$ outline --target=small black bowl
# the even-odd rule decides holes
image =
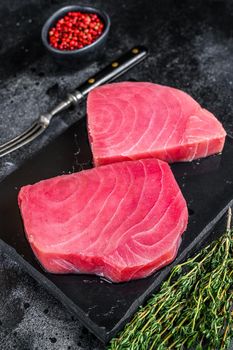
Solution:
[[[70,6],[66,6],[60,9],[53,14],[45,23],[42,29],[41,34],[42,41],[45,47],[51,55],[55,58],[57,62],[67,65],[73,64],[78,65],[83,65],[83,63],[92,61],[103,53],[107,38],[110,28],[110,18],[105,12],[95,8],[87,6],[72,5]],[[55,25],[60,18],[64,17],[67,13],[72,11],[76,11],[88,13],[94,13],[98,15],[104,23],[104,28],[103,32],[98,39],[91,44],[79,49],[70,51],[66,50],[62,51],[52,47],[49,43],[49,32],[51,28]]]

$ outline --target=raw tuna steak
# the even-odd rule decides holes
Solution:
[[[124,82],[105,85],[95,89],[89,94],[87,104],[89,137],[95,165],[107,164],[124,160],[131,160],[154,157],[169,162],[190,161],[194,159],[208,156],[222,151],[224,145],[226,133],[221,124],[212,113],[202,108],[194,99],[184,92],[175,88],[142,82]]]
[[[148,276],[163,266],[169,263],[175,258],[182,234],[186,228],[188,217],[186,203],[167,163],[154,159],[145,159],[137,161],[128,161],[91,169],[69,175],[60,176],[23,187],[19,194],[19,203],[28,240],[36,256],[46,270],[53,273],[84,273],[101,275],[115,282],[127,281]]]

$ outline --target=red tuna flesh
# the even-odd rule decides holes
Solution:
[[[146,82],[124,82],[105,85],[95,89],[89,94],[87,104],[89,138],[92,150],[95,165],[107,164],[124,160],[131,160],[154,157],[169,162],[190,161],[194,159],[208,156],[222,151],[224,145],[226,133],[221,124],[212,113],[203,108],[188,94],[178,89]]]
[[[145,159],[137,161],[127,161],[83,171],[69,175],[60,176],[30,185],[21,188],[18,199],[27,238],[37,258],[46,270],[53,273],[84,273],[101,275],[114,282],[119,282],[146,277],[170,262],[175,258],[182,234],[186,228],[188,216],[186,203],[171,171],[167,163],[154,159]]]

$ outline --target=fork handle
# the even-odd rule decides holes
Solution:
[[[73,92],[68,95],[67,98],[60,103],[47,113],[40,117],[40,123],[44,125],[44,126],[48,126],[52,118],[60,112],[68,108],[72,105],[78,104],[81,100],[85,98],[88,93],[95,88],[103,84],[111,81],[115,79],[143,60],[147,56],[148,50],[142,46],[138,46],[133,48],[129,51],[117,59],[107,66],[102,70],[82,84]]]
[[[147,56],[148,52],[146,48],[142,46],[138,46],[133,48],[129,51],[114,61],[99,72],[94,76],[90,78],[80,86],[76,89],[84,96],[86,95],[93,89],[114,79],[115,79],[127,71],[135,65],[141,61]]]

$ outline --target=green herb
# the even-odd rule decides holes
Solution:
[[[144,307],[141,307],[132,320],[125,328],[118,337],[113,339],[109,346],[109,350],[173,350],[177,349],[214,350],[220,350],[227,349],[233,336],[233,232],[230,228],[231,220],[231,211],[229,208],[228,215],[228,221],[226,233],[221,236],[219,240],[214,241],[194,257],[181,264],[175,266],[166,282],[164,282],[159,292],[152,297]]]

